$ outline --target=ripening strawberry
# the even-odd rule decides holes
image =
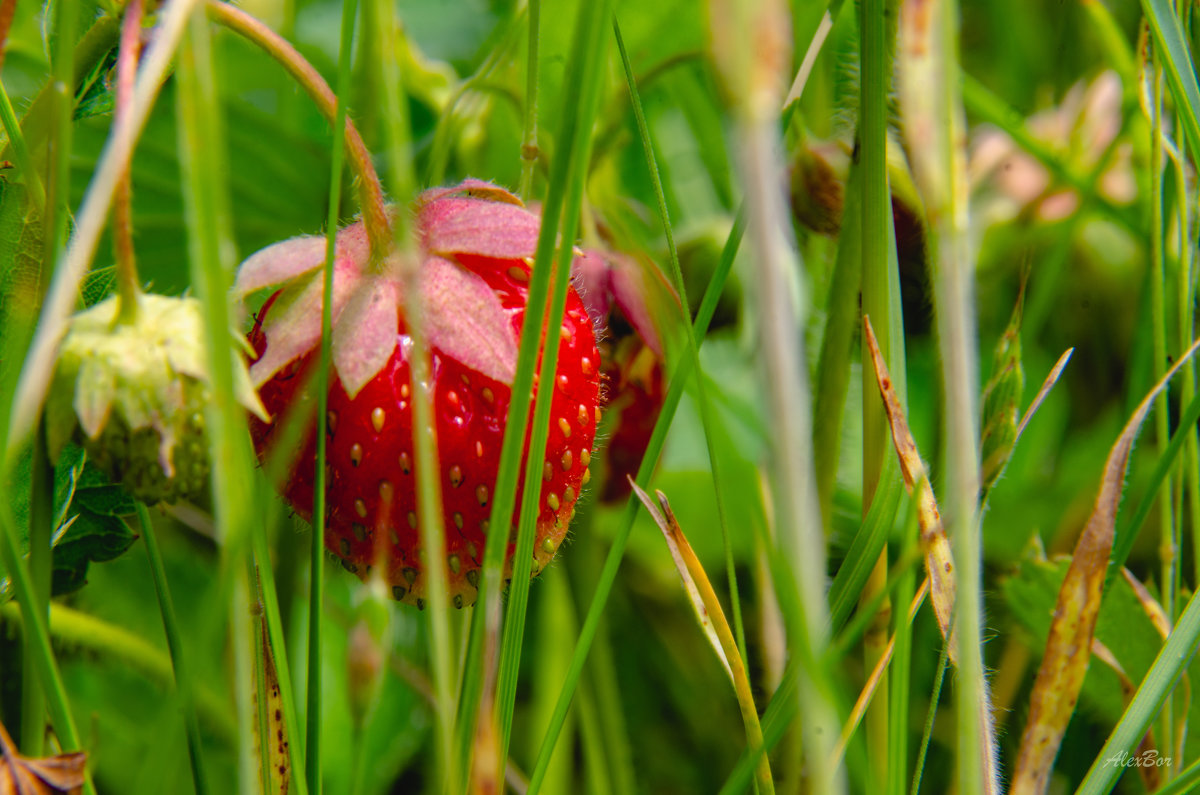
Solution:
[[[426,191],[413,205],[426,336],[431,352],[431,373],[450,595],[456,607],[475,601],[524,313],[540,221],[511,194],[488,183],[470,181],[456,187]],[[328,401],[326,548],[363,579],[378,568],[396,599],[421,606],[428,594],[415,503],[416,480],[410,367],[411,341],[407,333],[398,255],[372,266],[362,223],[339,231],[333,289],[333,364]],[[305,397],[298,393],[319,356],[324,237],[304,237],[281,242],[254,255],[241,266],[235,290],[241,295],[266,286],[283,285],[262,308],[249,339],[259,356],[249,372],[273,421],[252,421],[252,434],[261,459],[268,456],[287,410]],[[562,541],[588,471],[597,424],[600,387],[599,358],[591,322],[577,293],[570,287],[562,325],[553,336],[560,348],[553,388],[551,425],[543,469],[533,568],[535,575],[547,565]],[[311,431],[301,446],[283,495],[299,515],[311,519],[316,459],[315,433]]]
[[[673,288],[663,280],[654,265],[612,250],[588,249],[573,262],[573,276],[595,325],[606,330],[600,345],[602,371],[606,384],[604,407],[611,432],[603,451],[603,479],[599,491],[599,499],[607,504],[624,500],[631,491],[628,478],[637,474],[665,400],[664,358],[661,338],[655,323],[656,312],[679,311],[679,299]]]

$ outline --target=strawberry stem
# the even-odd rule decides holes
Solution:
[[[321,113],[332,125],[336,125],[337,99],[329,85],[310,63],[289,43],[259,20],[233,5],[217,0],[209,0],[207,7],[210,17],[258,46],[280,64],[312,98]],[[382,260],[391,249],[393,237],[381,184],[372,162],[371,156],[351,119],[347,117],[345,123],[345,141],[350,164],[357,178],[360,203],[373,261]]]
[[[534,173],[539,154],[537,130],[540,20],[540,0],[530,0],[528,5],[529,13],[529,29],[526,94],[524,116],[524,132],[521,149],[522,170],[519,188],[519,194],[523,200],[530,200]]]
[[[116,317],[118,323],[131,324],[136,320],[140,289],[133,242],[131,167],[127,167],[119,178],[115,189],[113,215],[113,237],[118,287],[118,309]],[[115,118],[122,119],[130,112],[137,63],[140,53],[140,33],[143,11],[142,0],[130,0],[123,18],[117,66],[117,84],[115,94]]]

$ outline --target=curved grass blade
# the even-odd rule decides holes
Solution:
[[[956,599],[956,578],[952,553],[926,469],[912,436],[868,317],[863,317],[864,335],[873,363],[878,385],[884,404],[893,440],[906,486],[915,497],[917,504],[921,545],[925,553],[927,574],[930,584],[931,599],[943,639],[950,644],[951,661],[956,664],[951,621]]]
[[[563,725],[606,602],[612,588],[638,509],[639,501],[631,494],[620,519],[586,616],[580,631],[570,666],[530,778],[530,795],[539,791]],[[678,363],[668,379],[668,391],[635,479],[640,486],[646,486],[655,467],[690,371],[691,363],[688,358]],[[707,331],[746,229],[745,211],[739,210],[718,264],[709,283],[693,325],[697,339],[701,341]]]
[[[726,575],[729,586],[735,636],[741,655],[746,657],[746,646],[739,591],[725,500],[721,486],[721,466],[715,443],[712,437],[712,410],[706,387],[695,334],[691,324],[684,322],[686,353],[692,361],[692,370],[697,374],[696,395],[710,466],[726,565]],[[612,23],[615,38],[621,58],[631,102],[668,249],[670,268],[669,276],[683,307],[690,306],[680,264],[664,192],[653,146],[632,68],[615,14]]]
[[[699,623],[731,678],[742,714],[745,731],[750,753],[760,755],[756,770],[758,791],[767,795],[775,793],[768,755],[764,753],[762,731],[743,657],[716,595],[707,576],[678,523],[663,492],[656,491],[658,505],[630,478],[632,489],[663,534]]]
[[[1121,496],[1129,455],[1142,423],[1157,397],[1180,367],[1200,346],[1199,340],[1172,367],[1137,407],[1111,450],[1105,465],[1093,511],[1074,549],[1070,566],[1060,590],[1043,660],[1036,678],[1030,702],[1030,713],[1022,738],[1013,780],[1013,793],[1039,793],[1045,791],[1053,764],[1082,686],[1088,663],[1115,531],[1115,519]]]

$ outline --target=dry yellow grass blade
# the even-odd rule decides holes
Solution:
[[[263,665],[263,682],[259,691],[266,697],[258,705],[258,720],[255,724],[255,744],[260,750],[259,756],[269,765],[263,782],[269,782],[267,793],[285,795],[290,791],[291,770],[288,733],[283,718],[282,694],[264,617],[260,611],[256,618],[260,628],[258,633],[261,646]],[[264,740],[267,744],[266,755],[261,754],[261,744]]]
[[[632,489],[664,536],[701,625],[711,642],[715,639],[714,648],[730,674],[742,716],[748,745],[752,753],[763,747],[763,735],[746,668],[719,600],[705,572],[678,523],[663,492],[656,491],[657,503],[629,477]],[[761,753],[755,773],[759,792],[763,795],[773,795],[774,787],[768,754]]]
[[[1015,795],[1030,795],[1044,792],[1067,725],[1073,713],[1087,671],[1115,529],[1115,521],[1130,453],[1138,432],[1154,400],[1183,363],[1189,360],[1199,345],[1199,340],[1181,357],[1138,406],[1112,448],[1104,468],[1093,511],[1076,545],[1069,568],[1060,589],[1043,659],[1031,695],[1030,712],[1022,738],[1011,792]]]
[[[868,708],[893,656],[895,643],[895,634],[889,638],[883,653],[876,663],[847,719],[835,750],[835,759],[840,763],[849,741],[861,722],[863,716]],[[925,578],[914,596],[909,608],[909,623],[913,620],[929,592],[929,579]]]
[[[957,662],[955,646],[949,638],[956,590],[956,581],[952,554],[926,468],[911,433],[869,319],[864,317],[864,332],[874,365],[877,381],[888,418],[894,443],[907,489],[914,495],[917,502],[921,546],[924,554],[932,604],[942,636],[948,642],[951,662]]]

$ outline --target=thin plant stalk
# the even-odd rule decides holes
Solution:
[[[216,532],[222,543],[222,582],[233,576],[232,596],[229,603],[240,737],[239,780],[244,792],[253,788],[257,775],[248,737],[253,736],[251,617],[252,592],[248,571],[252,522],[256,522],[252,467],[253,456],[242,409],[234,393],[234,350],[228,335],[232,320],[228,298],[229,276],[234,269],[226,164],[220,142],[224,140],[208,22],[202,8],[189,8],[188,30],[176,72],[178,80],[177,105],[180,153],[191,280],[203,305],[205,358],[212,388],[212,399],[206,411]],[[147,58],[147,68],[158,52],[152,48]]]
[[[919,795],[921,779],[923,775],[926,757],[932,736],[945,674],[949,666],[949,643],[945,642],[938,663],[923,730],[918,749],[918,753],[914,769],[910,795]]]
[[[417,471],[417,509],[421,546],[426,551],[425,572],[431,646],[431,664],[436,706],[436,778],[442,790],[458,792],[458,769],[453,756],[455,705],[450,673],[454,670],[448,611],[447,566],[437,450],[432,403],[429,351],[423,325],[423,309],[416,280],[419,264],[406,212],[396,213],[391,243],[400,254],[407,331],[412,343],[410,361],[413,389],[413,442]],[[376,46],[381,57],[378,66],[381,113],[388,153],[391,188],[396,195],[409,196],[416,183],[411,164],[410,130],[403,87],[399,76],[395,41],[398,34],[394,6],[385,0],[374,0]]]
[[[861,70],[858,141],[861,163],[862,195],[861,262],[862,312],[883,328],[879,347],[884,351],[889,371],[897,374],[899,395],[903,401],[904,369],[901,325],[893,320],[891,286],[894,243],[890,220],[890,192],[887,170],[887,103],[890,84],[889,19],[894,19],[894,2],[891,16],[886,15],[887,0],[864,0],[859,7]],[[882,476],[890,440],[888,420],[874,382],[873,369],[864,365],[862,369],[863,419],[863,515],[868,512]],[[866,715],[868,781],[881,788],[888,777],[890,712],[891,705],[886,677],[879,684],[877,695]],[[890,601],[885,600],[863,640],[864,665],[869,669],[881,659],[887,646],[892,614]],[[888,549],[884,544],[861,596],[864,603],[886,588]],[[865,337],[862,341],[862,362],[870,361]],[[897,615],[897,621],[903,623],[903,615]]]
[[[38,433],[33,442],[30,485],[30,509],[28,535],[29,551],[28,564],[35,597],[34,608],[48,620],[52,578],[52,538],[54,529],[54,469],[48,460],[44,433]],[[33,673],[38,652],[34,638],[26,633],[22,650],[21,729],[22,749],[27,756],[41,756],[45,744],[46,700],[41,684]]]
[[[4,567],[13,586],[15,600],[19,603],[24,630],[35,650],[32,661],[38,674],[53,728],[64,751],[82,750],[68,702],[66,691],[50,643],[46,617],[36,606],[33,586],[25,560],[21,556],[16,538],[16,528],[8,501],[0,501],[0,564]],[[95,795],[95,789],[89,773],[85,770],[84,793]]]
[[[913,161],[914,176],[931,222],[930,244],[936,321],[943,376],[945,488],[942,503],[947,533],[952,541],[958,581],[955,628],[959,677],[956,692],[956,724],[962,750],[957,756],[957,786],[962,795],[977,795],[998,790],[994,734],[982,656],[982,549],[978,499],[980,483],[978,391],[979,386],[973,306],[973,256],[968,230],[968,195],[963,108],[960,94],[957,5],[947,0],[925,6],[906,2],[900,20],[905,60],[900,94],[910,131],[923,130],[922,151]]]
[[[120,322],[131,323],[136,319],[140,292],[133,239],[132,187],[131,169],[127,168],[118,181],[114,197],[113,218],[113,240],[119,302],[117,316]],[[133,93],[136,68],[140,53],[140,38],[143,9],[142,0],[130,0],[124,12],[117,69],[117,81],[114,116],[128,114]]]
[[[137,502],[137,517],[150,566],[164,627],[169,652],[174,672],[175,686],[181,703],[186,731],[192,778],[197,795],[203,795],[208,792],[207,775],[203,760],[203,748],[195,702],[190,659],[183,647],[182,639],[156,535],[146,505]]]
[[[616,577],[640,503],[634,495],[630,495],[598,578],[589,608],[578,636],[574,653],[548,728],[544,737],[530,778],[529,795],[539,791],[581,675],[591,644],[595,638],[601,616]],[[644,488],[647,486],[681,397],[691,364],[690,359],[682,359],[667,378],[668,390],[634,481]],[[694,323],[697,340],[702,340],[707,330],[744,235],[746,224],[745,213],[740,209],[718,264],[707,287]]]
[[[72,239],[55,271],[33,339],[26,354],[12,408],[10,430],[4,455],[7,460],[18,450],[33,427],[49,386],[56,358],[54,354],[75,304],[80,284],[95,254],[120,176],[128,169],[134,146],[146,122],[183,34],[188,16],[196,0],[175,0],[161,15],[154,44],[149,50],[138,74],[129,116],[115,122],[78,212]],[[102,41],[107,30],[100,30],[95,37]]]
[[[584,122],[579,119],[582,103],[576,101],[583,80],[582,59],[578,54],[569,63],[564,90],[572,100],[565,102],[560,140],[566,143],[552,163],[547,196],[542,209],[542,225],[530,281],[517,361],[489,523],[490,528],[506,528],[512,526],[521,455],[529,419],[535,365],[547,311],[555,238],[570,184],[579,128],[590,130],[590,118]],[[472,623],[472,644],[480,659],[468,662],[462,709],[464,715],[458,748],[462,765],[468,765],[470,754],[463,744],[471,737],[477,708],[481,716],[492,715],[491,708],[483,706],[479,691],[494,692],[498,668],[497,645],[501,628],[500,591],[507,533],[499,530],[490,533],[485,546],[478,605]],[[581,9],[575,35],[577,53],[587,46],[585,9]],[[475,666],[483,667],[483,676],[470,679]],[[529,784],[533,792],[539,787],[536,771]],[[540,484],[540,475],[535,474],[528,484]],[[514,569],[520,561],[519,550],[514,557]],[[514,570],[514,585],[521,577]],[[576,163],[575,170],[582,172],[582,164]],[[531,549],[532,534],[525,544]],[[535,460],[532,446],[529,455],[531,460]],[[522,539],[518,530],[518,551]]]
[[[43,217],[43,245],[40,283],[44,283],[65,243],[70,213],[70,160],[72,145],[74,49],[76,34],[76,9],[72,3],[59,3],[53,10],[53,38],[51,50],[51,70],[52,126],[48,144],[46,205]],[[47,460],[44,439],[35,440],[31,491],[31,511],[28,538],[28,563],[36,609],[44,619],[48,617],[48,605],[51,593],[51,545],[53,514],[53,472]],[[22,742],[30,755],[40,755],[44,746],[45,698],[37,679],[30,676],[25,679],[22,690]],[[23,653],[24,670],[31,671],[37,651],[33,639],[26,635]]]
[[[726,567],[726,577],[729,584],[734,633],[740,654],[746,659],[746,645],[740,598],[725,499],[721,485],[719,457],[711,431],[713,421],[711,404],[707,392],[694,329],[690,323],[684,323],[686,348],[696,380],[696,396],[710,464]],[[614,14],[613,23],[614,35],[622,62],[631,102],[668,249],[670,271],[668,275],[679,296],[681,306],[690,307],[653,145],[636,83],[617,19]]]
[[[322,329],[317,389],[318,400],[316,437],[317,444],[312,537],[310,541],[310,589],[308,625],[305,772],[309,794],[321,795],[322,664],[322,625],[324,598],[324,541],[328,407],[328,383],[332,357],[331,344],[333,277],[345,148],[345,136],[334,136],[331,158],[330,197],[327,220],[322,313]],[[339,48],[337,96],[333,130],[345,129],[346,124],[346,105],[344,101],[350,90],[352,44],[358,0],[343,2]]]
[[[384,200],[383,189],[373,165],[370,153],[350,118],[344,116],[344,124],[337,124],[338,98],[314,67],[285,40],[261,22],[235,6],[220,0],[206,0],[207,11],[214,20],[243,36],[262,49],[281,65],[313,100],[322,114],[337,130],[344,129],[346,152],[351,167],[355,174],[364,223],[374,259],[383,259],[390,250],[393,238]],[[403,188],[412,185],[412,179],[406,179]],[[396,219],[402,223],[404,213],[399,213]]]
[[[540,0],[528,0],[528,32],[525,100],[524,109],[524,127],[521,151],[522,168],[518,195],[525,199],[530,199],[534,174],[539,156],[538,139],[539,59],[540,25]]]
[[[1162,119],[1163,79],[1158,57],[1155,52],[1148,67],[1153,71],[1150,103],[1152,117],[1149,121],[1150,149],[1150,319],[1153,355],[1152,362],[1152,381],[1159,381],[1167,366],[1165,302],[1164,295],[1165,269],[1164,189],[1163,180],[1165,165]],[[1176,573],[1177,556],[1174,515],[1172,509],[1172,476],[1169,470],[1157,491],[1159,507],[1159,551],[1163,607],[1168,616],[1173,616],[1177,584]],[[1167,395],[1163,394],[1155,402],[1154,416],[1156,448],[1162,450],[1168,445],[1169,425]],[[1172,705],[1169,699],[1164,705],[1159,724],[1160,739],[1170,748],[1172,732]]]
[[[542,330],[546,341],[541,353],[540,384],[554,383],[559,348],[554,330],[561,326],[570,280],[570,272],[591,151],[592,133],[604,72],[604,30],[611,2],[600,0],[589,7],[581,8],[577,21],[583,46],[576,51],[573,61],[578,62],[578,93],[566,95],[568,103],[579,105],[577,123],[571,133],[571,146],[561,157],[568,156],[557,259],[553,261],[553,291],[544,324],[532,325],[527,313],[524,331]],[[550,389],[539,389],[536,397],[527,457],[518,531],[512,566],[512,576],[500,655],[496,702],[499,733],[498,764],[503,765],[508,756],[532,564],[533,545],[541,495],[541,471],[551,423],[552,393]],[[547,229],[545,218],[539,237],[534,269],[550,270],[553,224]]]

